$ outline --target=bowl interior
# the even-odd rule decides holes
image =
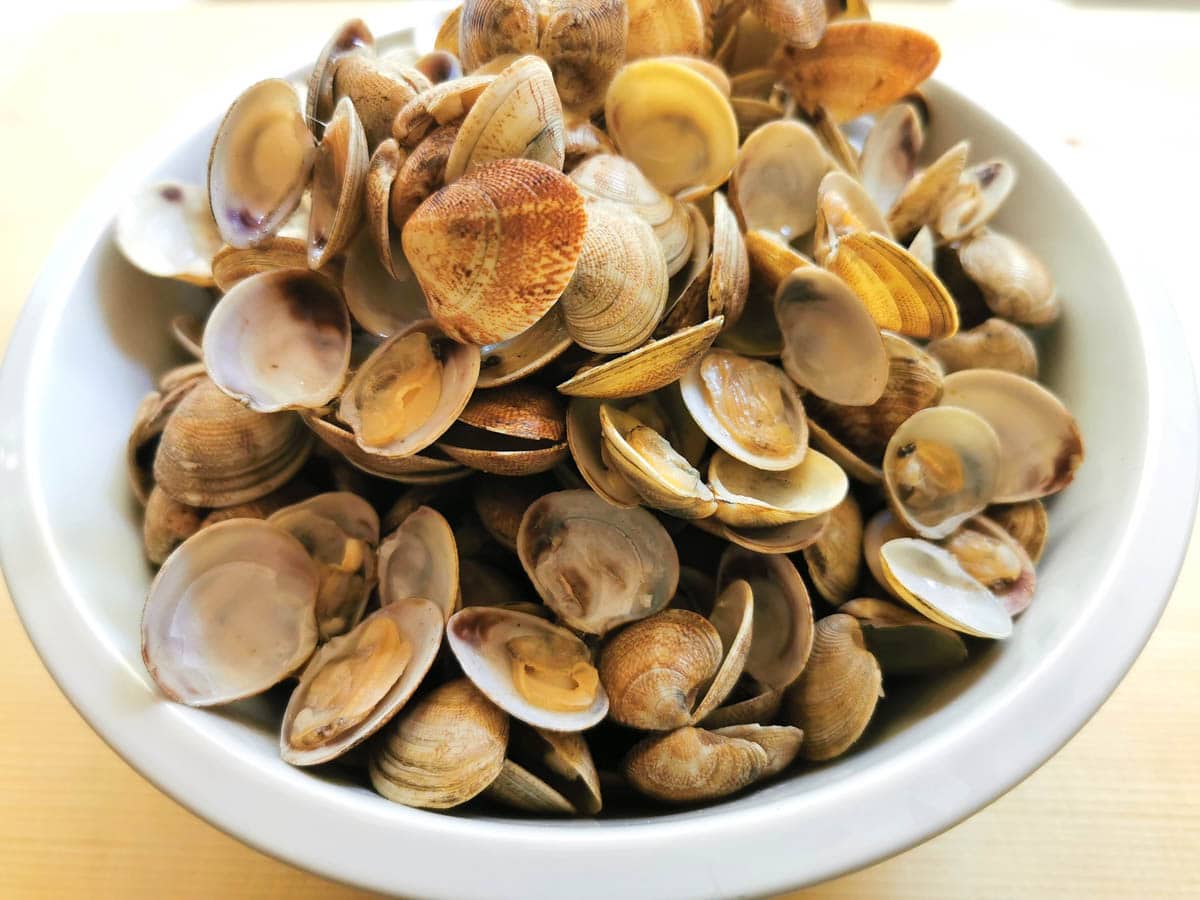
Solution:
[[[969,665],[942,678],[887,685],[889,695],[865,745],[836,763],[794,775],[712,809],[633,818],[649,829],[696,817],[752,810],[864,777],[881,764],[916,752],[1001,703],[1013,687],[1030,679],[1076,625],[1089,616],[1126,534],[1122,524],[1136,500],[1146,452],[1147,373],[1139,326],[1115,266],[1086,214],[1051,170],[1016,137],[968,101],[942,86],[929,86],[932,123],[926,153],[935,154],[965,136],[971,139],[973,161],[1001,155],[1016,164],[1019,182],[997,223],[1042,253],[1056,277],[1065,305],[1064,319],[1042,339],[1044,380],[1078,416],[1089,454],[1073,486],[1051,502],[1051,540],[1039,570],[1038,596],[1008,641],[974,649]],[[132,703],[165,703],[142,668],[138,638],[141,606],[152,574],[142,557],[139,512],[127,489],[123,460],[124,441],[135,408],[160,371],[180,359],[167,336],[167,323],[177,312],[204,308],[204,293],[181,284],[151,278],[133,269],[116,251],[108,231],[92,247],[57,312],[43,323],[27,382],[26,458],[34,503],[40,510],[51,554],[67,583],[71,609],[121,671],[120,693]],[[339,777],[294,769],[278,759],[274,702],[259,700],[216,712],[176,708],[173,715],[196,743],[302,793],[314,779]],[[216,118],[170,152],[146,177],[202,181]],[[395,806],[352,781],[337,794],[337,802],[375,817],[433,820],[436,815]],[[552,823],[545,828],[607,832],[633,824],[626,820]],[[908,813],[919,819],[919,797]]]

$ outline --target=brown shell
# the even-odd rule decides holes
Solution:
[[[225,245],[213,258],[213,274],[216,285],[222,292],[227,292],[241,280],[262,272],[290,268],[303,268],[307,266],[308,250],[306,241],[299,238],[278,236],[256,247],[240,249]],[[335,272],[338,267],[335,262],[324,270],[336,280],[340,280]]]
[[[319,138],[326,122],[332,114],[335,103],[333,82],[336,64],[344,57],[351,55],[371,56],[374,52],[374,38],[371,31],[361,19],[354,18],[343,23],[324,46],[311,71],[306,91],[306,117],[315,135]]]
[[[499,434],[533,440],[547,440],[560,441],[565,439],[565,409],[561,398],[551,390],[530,382],[519,382],[502,388],[474,393],[458,420],[475,427]]]
[[[466,477],[472,471],[452,460],[429,456],[428,452],[401,458],[386,458],[366,451],[360,448],[352,432],[339,424],[320,417],[315,413],[305,411],[300,414],[303,422],[324,443],[338,452],[345,460],[358,469],[368,474],[394,481],[412,484],[438,484]]]
[[[174,549],[202,527],[203,511],[175,500],[163,491],[161,487],[155,486],[147,498],[143,521],[143,545],[146,557],[152,564],[161,565]]]
[[[992,317],[975,327],[929,343],[925,350],[941,363],[947,374],[970,368],[989,368],[1002,369],[1035,380],[1038,375],[1038,360],[1036,346],[1027,333],[1017,325],[998,317]]]
[[[333,86],[335,103],[343,97],[349,97],[361,119],[369,148],[374,148],[383,140],[391,136],[392,123],[398,111],[422,91],[432,86],[427,78],[417,70],[407,67],[392,67],[377,58],[359,54],[345,56],[337,62],[334,72]]]
[[[364,208],[367,222],[366,229],[370,235],[381,263],[386,271],[394,278],[398,275],[393,257],[390,209],[390,199],[393,185],[399,170],[405,159],[405,154],[394,140],[389,138],[379,143],[370,159],[365,184]]]
[[[780,37],[786,44],[807,48],[815,47],[824,35],[828,20],[825,0],[750,0],[749,7],[768,29]]]
[[[718,799],[743,789],[765,775],[771,767],[772,758],[759,743],[742,738],[728,737],[696,727],[684,727],[663,735],[650,737],[634,746],[623,760],[622,771],[634,788],[649,797],[668,803],[689,803]]]
[[[862,537],[863,533],[863,521],[859,503],[849,493],[839,506],[830,512],[827,526],[817,540],[802,551],[813,586],[824,599],[835,605],[845,602],[852,596],[860,577],[863,565]]]
[[[1045,548],[1049,526],[1047,512],[1041,500],[1035,499],[1011,504],[990,506],[986,511],[986,516],[1003,528],[1020,544],[1034,563],[1039,562]]]

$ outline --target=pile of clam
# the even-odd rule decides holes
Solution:
[[[1037,383],[1038,353],[1029,331],[1055,322],[1060,306],[1048,269],[1026,245],[989,225],[1018,178],[1005,159],[973,160],[967,140],[937,155],[922,147],[930,111],[918,90],[940,56],[926,34],[868,19],[863,4],[796,0],[467,0],[444,23],[431,53],[384,46],[356,19],[329,39],[305,84],[263,80],[236,98],[215,134],[205,187],[160,182],[132,200],[116,224],[119,247],[142,270],[214,288],[207,320],[176,319],[174,338],[200,360],[169,371],[138,410],[127,454],[133,488],[145,507],[145,553],[158,568],[141,621],[144,664],[167,697],[199,707],[260,695],[281,711],[280,755],[298,767],[336,762],[397,803],[439,809],[476,800],[545,815],[717,800],[796,766],[842,755],[866,734],[887,682],[944,674],[988,640],[1005,638],[1032,599],[1048,525],[1043,499],[1067,486],[1084,455],[1079,429],[1062,402]]]

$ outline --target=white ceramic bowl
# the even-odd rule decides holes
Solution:
[[[0,380],[0,495],[4,500],[0,539],[5,574],[23,620],[46,665],[83,716],[132,766],[200,816],[266,852],[334,878],[389,892],[426,897],[698,897],[761,894],[819,881],[894,854],[956,823],[1016,784],[1056,751],[1104,701],[1143,646],[1173,586],[1192,519],[1197,476],[1197,411],[1191,369],[1174,320],[1160,293],[1138,282],[1133,297],[1090,219],[1048,167],[1008,130],[948,88],[934,84],[927,91],[933,113],[932,150],[970,136],[974,159],[1000,154],[1016,163],[1020,183],[998,221],[1044,254],[1061,287],[1066,315],[1045,341],[1044,377],[1079,417],[1089,455],[1073,487],[1052,502],[1051,542],[1041,566],[1038,596],[1008,641],[991,646],[954,675],[892,690],[867,742],[844,759],[707,809],[640,819],[546,822],[432,813],[394,805],[365,789],[324,779],[280,762],[274,727],[253,701],[224,712],[189,709],[164,700],[145,673],[139,656],[138,621],[150,573],[142,558],[139,516],[125,482],[122,445],[137,402],[172,357],[165,322],[198,297],[192,289],[133,271],[112,246],[110,222],[121,202],[140,182],[169,176],[200,181],[222,99],[211,108],[208,126],[174,131],[108,181],[58,243],[13,335]]]

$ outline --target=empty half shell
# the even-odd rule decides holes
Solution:
[[[435,603],[446,620],[457,610],[459,603],[459,556],[454,533],[443,516],[431,507],[419,506],[379,545],[378,561],[379,601],[383,608],[415,596]]]
[[[843,470],[827,456],[810,449],[799,464],[791,469],[779,471],[764,471],[735,458],[719,449],[711,458],[708,469],[708,481],[716,501],[716,517],[729,526],[745,528],[764,528],[817,517],[832,510],[845,496],[848,489],[848,480]]]
[[[117,216],[115,236],[117,245],[126,259],[139,269],[151,275],[174,278],[205,286],[213,284],[212,259],[222,247],[222,237],[216,227],[206,191],[203,187],[172,181],[163,181],[145,187],[130,198]]]
[[[730,191],[731,199],[746,230],[761,229],[773,232],[788,240],[802,236],[813,228],[816,218],[817,191],[823,177],[834,165],[817,136],[808,125],[789,119],[765,123],[748,136],[738,152],[732,175]]]

